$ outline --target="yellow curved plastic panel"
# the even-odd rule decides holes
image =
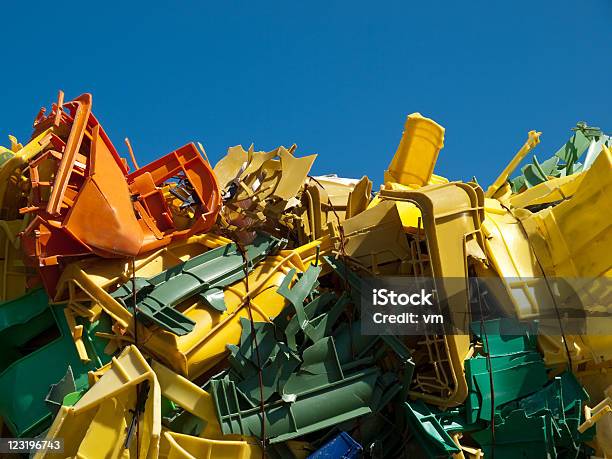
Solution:
[[[513,195],[509,198],[509,202],[512,207],[523,208],[529,206],[556,202],[573,196],[585,176],[585,172],[574,174],[568,176],[550,179],[544,182],[530,188],[518,194]]]
[[[168,459],[241,459],[262,458],[261,448],[254,442],[225,440],[214,440],[196,437],[173,432],[165,432],[164,437],[170,446],[168,454]]]
[[[496,200],[492,199],[485,199],[485,218],[482,224],[486,254],[506,288],[509,297],[514,306],[514,310],[506,312],[516,315],[519,319],[525,319],[531,317],[539,312],[539,303],[543,298],[537,298],[533,295],[531,282],[537,277],[541,277],[542,275],[526,234],[522,228],[520,221],[515,217]]]
[[[411,202],[399,201],[395,202],[400,219],[405,232],[414,232],[415,228],[419,228],[419,223],[422,219],[421,212],[417,205]],[[393,190],[410,190],[415,188],[401,186],[397,188],[397,184],[392,183],[386,185],[386,189]],[[378,195],[373,198],[368,207],[368,211],[382,202],[382,198]],[[420,225],[422,228],[422,221]]]
[[[161,431],[161,391],[155,374],[142,355],[134,345],[124,349],[120,356],[112,359],[111,366],[73,407],[62,406],[47,434],[46,440],[62,438],[64,442],[64,452],[60,454],[37,453],[35,458],[53,457],[95,459],[102,457],[110,459],[119,458],[137,458],[142,458],[157,458]],[[128,448],[124,448],[129,425],[131,425],[137,402],[137,393],[140,389],[139,385],[145,381],[149,384],[144,410],[139,417],[138,437],[135,428]]]
[[[580,278],[601,276],[611,270],[610,258],[602,255],[612,253],[612,221],[609,217],[612,213],[612,154],[609,148],[604,148],[586,174],[572,198],[534,214],[518,209],[515,214],[522,220],[530,240],[546,274],[551,276]]]

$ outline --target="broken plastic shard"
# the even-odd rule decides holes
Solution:
[[[444,429],[438,420],[426,405],[421,401],[403,403],[406,415],[406,421],[414,433],[418,436],[420,445],[429,457],[437,457],[441,455],[448,455],[454,453],[459,453],[459,449],[450,436]]]
[[[76,391],[76,387],[71,367],[69,365],[65,376],[57,383],[52,385],[48,393],[45,398],[45,401],[54,417],[58,412],[63,403],[65,398],[67,395]]]

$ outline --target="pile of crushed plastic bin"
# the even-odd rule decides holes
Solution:
[[[379,190],[373,193],[371,180],[309,175],[316,155],[299,156],[294,145],[267,152],[235,146],[212,168],[201,145],[190,143],[140,167],[127,141],[128,159],[122,158],[92,111],[92,98],[88,93],[66,103],[61,91],[58,102],[36,116],[31,139],[23,145],[11,136],[11,145],[0,149],[0,437],[62,440],[62,452],[48,449],[31,454],[36,457],[121,458],[490,458],[612,457],[612,334],[553,335],[535,334],[530,317],[540,302],[537,297],[526,300],[523,280],[540,277],[607,278],[612,272],[612,140],[600,130],[579,122],[567,142],[549,159],[514,170],[538,143],[540,133],[530,131],[528,140],[485,192],[477,182],[452,181],[432,173],[444,140],[444,128],[417,113],[410,115]],[[506,316],[472,321],[469,333],[414,336],[368,335],[361,333],[360,292],[364,276],[459,278],[492,277],[502,282]],[[453,312],[471,313],[472,298],[457,293],[450,306]],[[610,302],[598,305],[606,313],[611,312]]]

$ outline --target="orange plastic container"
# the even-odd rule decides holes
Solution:
[[[91,111],[91,95],[85,94],[63,105],[61,97],[48,116],[39,115],[35,123],[34,135],[50,130],[50,142],[43,150],[31,158],[23,172],[31,187],[28,204],[19,212],[32,215],[31,221],[21,235],[24,250],[33,266],[38,268],[47,291],[52,297],[65,261],[93,254],[106,258],[130,257],[162,247],[174,240],[207,231],[214,223],[221,204],[220,191],[212,169],[202,157],[192,142],[130,174],[107,135]]]

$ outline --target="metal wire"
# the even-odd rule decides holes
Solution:
[[[556,299],[550,286],[549,281],[542,264],[535,250],[524,226],[522,221],[517,218],[517,219],[531,249],[535,259],[539,267],[552,300],[555,311],[558,321],[562,338],[568,361],[568,369],[571,373],[573,366],[571,355],[567,341],[558,305]],[[510,212],[510,209],[508,208],[502,203],[503,208]]]
[[[135,258],[131,257],[131,275],[133,308],[134,328],[134,344],[137,349],[139,344],[138,339],[138,322],[136,290],[135,269]],[[139,408],[141,403],[140,399],[141,395],[138,386],[136,389],[136,407],[134,415],[136,419],[136,458],[140,459],[140,412]]]
[[[242,256],[244,264],[243,264],[245,275],[246,304],[251,327],[251,343],[255,350],[258,373],[258,380],[260,396],[261,426],[262,459],[265,459],[266,455],[266,450],[265,405],[264,394],[263,373],[255,327],[251,304],[251,294],[249,286],[249,264],[248,255],[245,249],[239,242],[235,241],[236,244]]]
[[[486,346],[485,358],[486,356],[491,392],[491,435],[492,439],[491,448],[491,458],[494,459],[495,453],[496,436],[495,435],[495,394],[493,372],[491,357],[491,350],[489,345],[488,334],[484,322],[484,315],[482,305],[482,298],[480,290],[480,285],[477,278],[476,282],[478,301],[480,312],[480,329],[481,337],[484,337],[484,343]]]

